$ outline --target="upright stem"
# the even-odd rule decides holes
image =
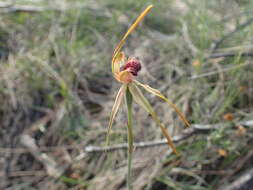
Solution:
[[[132,104],[133,100],[132,95],[127,87],[126,94],[127,111],[128,117],[128,122],[127,126],[128,130],[128,169],[127,180],[127,184],[128,190],[132,190],[133,189],[132,182],[132,173],[131,168],[132,162],[133,144],[133,140],[132,123]]]

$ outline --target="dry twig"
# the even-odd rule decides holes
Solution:
[[[208,125],[210,124],[205,125],[197,124],[192,125],[190,128],[183,131],[182,134],[173,137],[173,142],[176,143],[188,138],[195,134],[204,134],[209,132],[215,129],[220,128],[225,124],[219,123],[218,124]],[[107,152],[108,152],[127,149],[128,146],[127,143],[123,143],[125,144],[120,144],[112,146],[107,146],[103,147],[99,146],[89,146],[85,147],[84,152],[77,157],[76,160],[79,160],[84,158],[87,154],[88,153]],[[134,143],[135,150],[136,149],[143,148],[147,148],[156,146],[167,145],[167,143],[166,139],[161,139],[163,140]],[[244,121],[237,123],[241,125],[248,127],[253,126],[253,120],[248,120],[250,121]]]
[[[248,19],[246,22],[245,22],[240,25],[230,32],[226,34],[220,39],[218,40],[214,43],[212,48],[211,49],[212,54],[224,41],[230,37],[235,33],[243,29],[249,25],[253,22],[253,18]]]
[[[21,138],[21,144],[22,144],[27,148],[29,149],[31,154],[39,161],[43,164],[47,171],[48,175],[52,176],[53,177],[57,178],[62,175],[65,169],[58,166],[56,161],[52,158],[50,157],[46,154],[39,151],[34,139],[28,135],[22,135]]]
[[[219,58],[223,57],[221,58],[228,57],[233,57],[237,56],[242,57],[253,57],[253,53],[249,52],[245,52],[237,53],[228,52],[226,53],[214,53],[212,54],[208,57],[206,58],[210,59],[214,59]]]
[[[222,190],[248,190],[252,188],[253,180],[253,168],[251,168],[251,169],[247,171],[240,177],[232,183],[230,184],[226,187],[219,189]]]

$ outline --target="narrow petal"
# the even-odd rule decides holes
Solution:
[[[112,109],[109,122],[108,128],[107,130],[106,145],[109,145],[110,137],[110,133],[113,122],[118,111],[123,99],[126,89],[126,85],[122,85],[118,92]]]
[[[139,88],[133,83],[132,83],[128,85],[131,93],[135,102],[145,109],[148,113],[150,113],[152,117],[157,124],[160,128],[161,129],[163,134],[166,138],[169,146],[172,148],[173,152],[179,155],[173,142],[171,137],[164,126],[160,121],[157,115],[148,101],[144,96]]]
[[[138,17],[135,21],[130,27],[121,40],[116,47],[113,54],[112,63],[116,59],[117,55],[120,51],[125,42],[125,41],[128,36],[138,25],[144,18],[151,9],[153,6],[154,5],[149,5]]]
[[[150,85],[143,84],[135,80],[134,83],[142,87],[147,91],[155,95],[156,96],[157,96],[169,104],[169,106],[170,106],[174,109],[181,119],[185,124],[185,125],[189,127],[190,125],[190,124],[183,114],[177,107],[175,104],[174,104],[163,95],[160,91],[149,86]]]
[[[120,67],[123,61],[124,63],[125,59],[125,54],[123,52],[119,52],[115,58],[112,62],[112,72],[115,73],[119,73],[120,71]]]

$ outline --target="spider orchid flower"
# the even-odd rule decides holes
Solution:
[[[116,47],[113,53],[112,58],[112,72],[115,79],[122,84],[117,94],[116,99],[114,103],[110,117],[108,129],[107,134],[107,146],[109,143],[109,137],[112,125],[118,111],[124,99],[123,97],[129,93],[130,93],[134,101],[146,110],[152,117],[156,123],[160,128],[167,140],[168,144],[172,149],[174,153],[178,154],[178,153],[174,145],[171,137],[164,126],[159,119],[156,113],[149,102],[144,96],[140,88],[140,87],[156,96],[160,98],[169,104],[169,106],[173,108],[187,127],[191,125],[189,123],[184,116],[175,105],[164,96],[160,91],[140,82],[135,79],[141,69],[141,64],[139,60],[133,57],[126,59],[125,54],[121,50],[124,44],[126,39],[129,35],[138,25],[152,8],[154,5],[149,5],[138,17],[135,21],[130,27]]]

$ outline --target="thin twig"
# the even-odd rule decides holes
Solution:
[[[237,190],[250,189],[252,188],[253,172],[253,168],[252,168],[246,172],[240,177],[232,183],[230,184],[226,187],[219,189],[222,190]]]
[[[15,4],[16,0],[12,0],[12,1],[5,3],[7,2],[2,3],[1,1],[0,4],[0,13],[4,13],[21,12],[29,12],[33,13],[45,11],[50,11],[63,12],[68,10],[79,9],[84,9],[97,12],[105,17],[111,18],[112,16],[110,12],[105,7],[100,5],[101,4],[91,4],[83,2],[77,3],[70,2],[68,3],[66,2],[62,4],[54,3],[50,5],[30,5],[28,4],[24,5],[20,5],[16,3]]]
[[[8,174],[9,177],[16,177],[31,176],[45,176],[48,174],[45,171],[41,170],[32,170],[30,171],[13,171],[9,173]],[[6,176],[5,175],[5,173],[4,172],[0,172],[0,177]]]
[[[48,152],[52,152],[63,149],[66,150],[68,150],[81,149],[83,145],[81,144],[76,144],[74,145],[68,145],[56,146],[52,146],[46,147],[48,146],[42,146],[37,148],[38,151]],[[25,153],[30,152],[27,148],[4,148],[0,147],[0,153],[3,154],[21,154]]]
[[[14,5],[16,0],[9,0],[11,1],[4,2],[0,2],[0,8],[8,8]]]
[[[250,64],[251,64],[251,62],[247,62],[247,63],[242,64],[230,67],[225,68],[220,71],[216,70],[217,71],[212,71],[210,72],[197,75],[196,75],[189,77],[189,80],[191,80],[205,77],[218,74],[222,71],[223,72],[227,72],[234,69],[238,69],[238,68],[246,66]]]
[[[24,134],[22,134],[20,139],[21,139],[20,141],[22,145],[29,149],[31,154],[39,161],[43,164],[47,171],[48,175],[52,176],[53,177],[57,178],[62,175],[65,169],[66,168],[59,167],[57,163],[54,159],[50,157],[45,153],[39,151],[36,144],[34,139],[28,135]]]
[[[4,7],[0,7],[1,8],[0,12],[2,13],[19,12],[30,12],[32,13],[45,11],[50,10],[54,10],[56,9],[45,7],[39,6],[23,5],[11,5]]]
[[[223,58],[228,57],[233,57],[237,56],[242,57],[253,57],[253,53],[249,52],[235,53],[229,52],[227,53],[214,53],[212,54],[208,57],[206,58],[209,59]]]
[[[234,69],[238,69],[238,68],[246,66],[252,63],[248,62],[247,63],[234,66],[226,68],[219,70],[212,71],[210,72],[197,75],[190,76],[188,79],[190,80],[194,80],[200,78],[207,77],[213,75],[220,74],[222,72],[227,72]],[[226,53],[214,53],[206,57],[205,56],[205,60],[210,59],[224,58],[231,57],[239,56],[246,57],[253,57],[253,53],[247,52],[237,53],[230,52]],[[160,89],[158,90],[163,91],[164,91],[169,88],[172,84],[172,82],[169,82]],[[173,80],[174,83],[182,77],[186,75],[184,74],[185,75],[181,75],[181,77],[176,78],[178,79]]]
[[[236,168],[232,170],[229,172],[228,172],[224,178],[220,180],[218,184],[224,184],[227,180],[228,178],[232,176],[236,173],[240,171],[247,162],[252,159],[253,154],[253,150],[250,151],[243,157],[237,162],[236,162],[234,167]],[[231,167],[233,167],[232,165]],[[253,179],[253,176],[252,177]]]
[[[207,125],[197,124],[191,125],[191,127],[187,129],[186,129],[179,135],[173,137],[173,143],[177,143],[193,135],[194,134],[201,133],[199,134],[207,133],[212,130],[220,127],[224,124],[221,123],[219,124],[212,124],[214,125],[208,124]],[[84,147],[84,152],[87,153],[105,152],[107,151],[111,152],[112,151],[123,150],[128,148],[128,144],[126,143],[122,143],[124,144],[119,144],[112,146],[92,146],[92,145]],[[157,146],[166,145],[168,140],[164,139],[159,140],[134,143],[134,145],[135,149],[153,147]],[[61,149],[69,149],[67,150],[80,149],[84,145],[80,144],[77,144],[75,145],[51,146],[52,147],[37,147],[37,150],[46,152],[53,151]],[[18,154],[22,153],[31,152],[26,148],[0,148],[0,153],[14,153]],[[247,127],[253,126],[253,120],[251,120],[247,121],[237,123]]]
[[[212,48],[211,49],[212,54],[224,41],[235,33],[241,30],[249,25],[253,22],[253,17],[251,18],[245,22],[240,25],[230,32],[226,34],[220,39],[218,40],[214,43]]]
[[[173,137],[173,142],[176,143],[177,143],[185,139],[186,139],[195,134],[204,134],[209,132],[212,130],[222,127],[223,123],[218,123],[220,124],[215,124],[211,125],[207,124],[207,125],[196,124],[192,125],[191,126],[190,128],[186,129],[179,135]],[[106,152],[116,151],[118,150],[127,149],[129,144],[125,143],[124,144],[120,144],[112,146],[103,147],[99,146],[89,146],[85,147],[84,151],[87,153]],[[142,148],[154,147],[156,146],[167,145],[167,140],[165,139],[161,139],[163,140],[151,141],[135,143],[134,144],[135,149]],[[253,120],[249,120],[251,121],[246,121],[238,123],[240,125],[248,127],[253,126]]]
[[[182,31],[183,37],[188,46],[191,51],[193,55],[194,56],[196,56],[197,55],[199,51],[195,45],[193,43],[189,35],[187,24],[183,21],[181,21],[182,27]]]

